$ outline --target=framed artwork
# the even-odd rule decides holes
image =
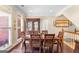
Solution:
[[[69,22],[71,21],[67,20],[56,20],[55,22],[55,26],[58,27],[68,27],[70,23]]]

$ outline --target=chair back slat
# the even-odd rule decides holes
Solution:
[[[45,34],[45,39],[53,39],[55,36],[55,34]]]
[[[39,48],[39,53],[41,50],[41,38],[39,34],[31,34],[30,45],[31,49],[35,48]]]
[[[31,34],[31,39],[41,39],[40,35],[38,34]]]
[[[48,31],[46,30],[42,30],[43,35],[44,34],[48,34]]]

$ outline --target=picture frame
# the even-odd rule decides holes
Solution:
[[[69,27],[70,21],[68,20],[64,20],[58,19],[60,20],[55,20],[55,26],[58,27]]]

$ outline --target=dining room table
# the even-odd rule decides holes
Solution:
[[[27,35],[26,36],[24,41],[25,51],[25,53],[28,46],[29,44],[30,46],[30,40],[31,38],[29,34]],[[44,34],[40,34],[41,36],[41,46],[42,46],[45,39]],[[58,42],[57,51],[58,53],[59,49],[59,44],[60,40],[56,39],[55,38],[54,36],[53,40]],[[49,40],[51,39],[47,39],[45,40]]]

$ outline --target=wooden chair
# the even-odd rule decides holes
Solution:
[[[55,34],[45,34],[45,36],[43,44],[43,50],[45,54],[47,48],[48,52],[51,50],[52,53],[53,51],[53,41]]]
[[[30,45],[30,47],[33,53],[33,48],[38,48],[40,53],[41,51],[41,38],[39,34],[31,34]]]
[[[73,52],[75,53],[79,53],[79,40],[75,40],[75,48]]]
[[[42,34],[48,34],[48,31],[46,30],[42,30]]]
[[[63,51],[63,40],[64,32],[62,31],[61,30],[58,34],[58,36],[54,38],[55,42],[56,45],[57,43],[57,52],[59,52],[59,46],[62,53]],[[57,41],[57,42],[56,43],[56,41]]]
[[[33,34],[39,34],[39,31],[28,31],[28,32],[30,35]]]
[[[33,34],[33,31],[28,31],[28,34],[31,34],[29,35]]]
[[[33,34],[39,34],[39,31],[33,31]]]

